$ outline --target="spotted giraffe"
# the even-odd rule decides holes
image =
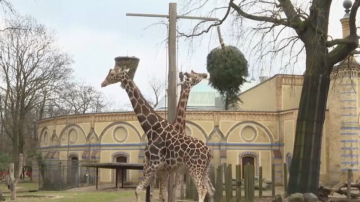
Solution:
[[[144,173],[144,178],[139,184],[136,189],[136,193],[137,202],[140,202],[140,194],[142,190],[155,180],[155,176],[159,170],[164,169],[168,175],[174,172],[183,172],[187,169],[196,186],[199,198],[198,202],[203,202],[206,194],[209,193],[211,202],[214,194],[211,188],[211,182],[207,180],[210,167],[210,162],[213,157],[209,148],[201,141],[193,137],[184,134],[177,131],[174,126],[158,115],[145,99],[136,85],[128,75],[129,69],[127,69],[127,65],[119,66],[116,64],[114,69],[110,69],[107,76],[101,85],[103,87],[120,82],[122,87],[126,90],[137,117],[148,139],[147,148],[145,152],[145,156],[148,160],[148,166]],[[130,63],[135,59],[133,58],[123,59]],[[160,180],[167,180],[165,177]],[[165,176],[160,174],[160,177]]]
[[[207,74],[203,73],[197,73],[193,71],[190,72],[192,73],[184,73],[185,78],[186,77],[184,82],[182,82],[180,96],[177,108],[175,119],[172,124],[175,128],[177,130],[182,134],[189,135],[185,133],[185,130],[186,108],[191,88],[201,82],[202,80],[207,78]],[[159,195],[161,201],[165,201],[167,198],[167,181],[163,182],[165,181],[160,180],[160,191]],[[184,173],[176,173],[176,176],[174,185],[176,186],[180,186],[181,182],[183,181],[183,177]],[[148,165],[148,161],[145,157],[144,160],[144,170],[146,170]],[[152,199],[152,187],[154,187],[153,183],[151,186],[151,192],[150,194]],[[163,172],[162,175],[166,175],[166,172]],[[212,187],[212,188],[214,192],[214,188]]]

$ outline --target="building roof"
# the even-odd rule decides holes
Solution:
[[[188,111],[189,110],[194,109],[199,110],[203,109],[204,110],[214,110],[216,109],[215,104],[215,98],[220,96],[219,92],[215,89],[209,85],[208,80],[205,79],[191,89],[187,106]],[[167,106],[167,97],[164,96],[159,102],[158,107],[157,105],[156,110],[165,110]],[[178,96],[180,96],[181,86],[179,86],[178,89]]]
[[[209,81],[205,79],[191,89],[187,106],[187,110],[207,111],[211,111],[222,110],[223,107],[219,103],[221,100],[221,95],[216,89],[209,85]],[[253,80],[249,79],[249,82],[244,83],[241,89],[242,92],[247,90],[258,84],[260,82]],[[155,110],[165,110],[167,106],[167,97],[163,96],[161,99]],[[181,86],[179,86],[178,89],[178,96],[180,96]]]
[[[335,71],[345,69],[355,69],[360,70],[360,66],[356,59],[354,58],[356,57],[351,56],[349,57],[347,58],[349,59],[346,59],[339,63],[338,65],[334,66],[332,71]]]

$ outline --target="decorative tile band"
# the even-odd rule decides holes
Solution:
[[[350,169],[353,171],[359,171],[359,169]],[[341,169],[341,171],[348,171],[348,169]]]
[[[358,133],[339,133],[342,135],[358,135]]]
[[[358,142],[358,140],[341,140],[341,142]]]
[[[341,127],[340,130],[360,130],[360,127]]]

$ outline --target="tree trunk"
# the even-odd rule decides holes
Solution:
[[[324,66],[313,66],[313,68],[324,72],[324,74],[318,74],[314,72],[308,71],[305,76],[302,91],[298,114],[292,163],[291,161],[290,173],[290,177],[288,185],[288,194],[298,193],[305,193],[310,192],[316,194],[318,189],[320,173],[320,161],[323,125],[325,118],[326,104],[329,86],[330,82],[329,73],[327,73],[325,63]]]

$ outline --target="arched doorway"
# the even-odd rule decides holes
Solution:
[[[127,176],[126,177],[127,170],[125,169],[117,169],[116,172],[116,178],[115,176],[116,181],[116,185],[117,185],[122,182],[126,182],[127,178],[126,180]],[[127,157],[120,155],[122,156],[116,156],[114,160],[116,161],[114,162],[123,163],[127,163]],[[123,188],[123,183],[122,186]]]
[[[249,163],[250,165],[254,165],[255,159],[254,157],[250,156],[244,156],[242,159],[242,176],[244,179],[244,174],[245,166]],[[255,165],[254,168],[255,170]]]
[[[70,186],[71,187],[78,187],[79,185],[79,160],[77,156],[69,156],[68,163],[68,183]]]

